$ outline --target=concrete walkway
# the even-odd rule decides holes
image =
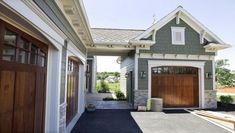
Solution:
[[[129,110],[97,110],[94,112],[85,112],[76,124],[71,133],[143,133],[200,133],[229,133],[228,131],[213,124],[205,120],[191,114],[185,111],[177,111],[155,112],[137,112]]]
[[[114,99],[114,95],[111,93],[88,93],[86,96],[86,104],[94,104],[96,107],[96,109],[132,109],[131,105],[126,101],[103,101],[103,98],[108,97],[113,97]]]

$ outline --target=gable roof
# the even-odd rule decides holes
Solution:
[[[92,28],[91,31],[92,36],[94,43],[99,44],[119,44],[126,45],[130,42],[128,41],[143,33],[145,30],[127,29],[120,29],[102,28]]]
[[[147,46],[148,48],[152,45],[155,44],[155,35],[157,31],[172,20],[176,18],[176,23],[178,24],[182,20],[186,23],[200,35],[200,43],[204,45],[204,39],[205,39],[209,42],[203,47],[205,48],[207,52],[215,52],[219,50],[231,47],[231,45],[227,44],[223,41],[206,27],[202,24],[189,13],[181,6],[180,6],[166,16],[161,19],[146,30],[126,29],[122,29],[100,28],[92,28],[91,31],[92,36],[94,43],[94,45],[90,47],[102,46],[113,47],[114,45],[123,47],[128,48],[131,46],[138,46],[139,48],[143,47],[145,50]],[[145,39],[147,38],[152,35],[154,36],[151,40]]]
[[[184,21],[189,25],[197,32],[201,35],[202,33],[204,37],[205,38],[210,42],[212,42],[223,45],[228,45],[212,32],[205,26],[202,24],[189,13],[181,6],[180,6],[166,16],[161,19],[156,23],[149,28],[144,32],[136,37],[135,40],[139,40],[143,38],[146,38],[153,34],[153,32],[158,30],[161,28],[173,19],[178,17]]]

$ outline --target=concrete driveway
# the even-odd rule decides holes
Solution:
[[[140,132],[149,133],[229,133],[228,131],[209,122],[191,114],[185,111],[179,110],[174,111],[156,112],[137,112],[129,110],[122,110],[97,110],[91,113],[86,111],[79,120],[76,125],[72,131],[72,133],[142,133]]]
[[[189,113],[183,110],[172,110],[174,111],[154,112],[131,112],[131,114],[133,118],[137,123],[141,130],[145,133],[228,133],[230,132],[209,122],[199,117]]]

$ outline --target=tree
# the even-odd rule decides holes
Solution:
[[[120,73],[118,72],[114,72],[114,76],[116,77],[120,77]]]
[[[218,85],[225,87],[234,87],[235,85],[235,75],[230,72],[232,71],[228,69],[225,67],[229,66],[228,60],[226,59],[220,59],[222,60],[217,60],[215,64],[215,67],[217,68],[215,68],[217,80]]]

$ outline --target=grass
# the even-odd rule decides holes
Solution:
[[[109,87],[109,91],[112,92],[114,92],[120,90],[120,83],[107,83],[108,87]],[[100,82],[97,82],[96,87],[96,88],[100,87]]]
[[[113,92],[120,90],[120,83],[108,83],[108,85],[110,89],[110,91],[114,91]]]

